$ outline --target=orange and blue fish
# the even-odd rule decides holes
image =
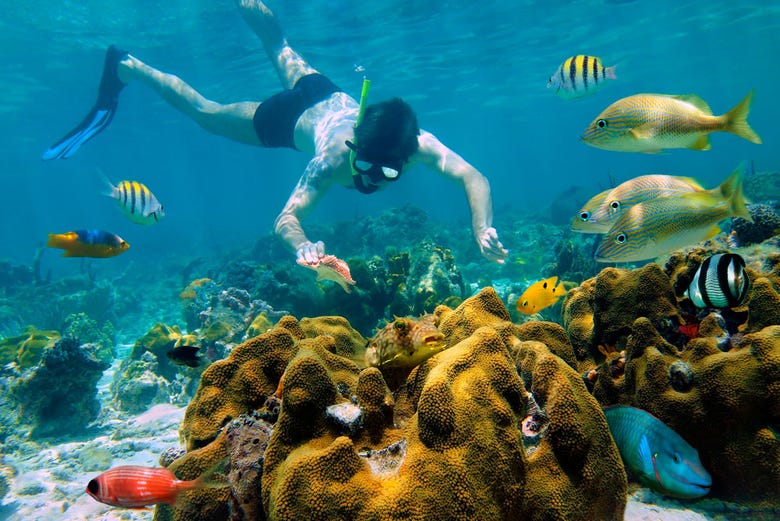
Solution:
[[[524,314],[529,315],[536,313],[556,303],[560,297],[566,293],[563,281],[558,283],[558,277],[555,276],[536,282],[526,289],[517,301],[516,305],[518,311]]]
[[[180,480],[169,470],[165,468],[153,468],[138,466],[120,466],[109,470],[89,481],[85,492],[98,501],[115,507],[132,508],[140,508],[160,504],[175,504],[180,494],[185,491],[213,486],[207,479],[202,476],[196,479],[187,481]]]
[[[63,257],[81,257],[104,258],[112,257],[120,254],[127,250],[130,246],[124,239],[112,233],[101,230],[89,229],[91,230],[79,230],[58,234],[48,234],[47,247],[64,249]]]

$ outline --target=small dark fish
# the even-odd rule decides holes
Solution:
[[[185,365],[191,367],[200,367],[202,359],[196,354],[200,347],[196,346],[178,346],[166,352],[167,357],[176,365]]]
[[[745,270],[745,261],[740,255],[731,253],[717,254],[705,259],[697,269],[690,285],[687,290],[687,294],[695,306],[699,308],[721,308],[736,307],[744,303],[748,295],[751,284],[750,278]]]

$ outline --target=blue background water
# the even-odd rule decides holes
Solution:
[[[758,170],[778,169],[778,57],[780,53],[780,3],[757,1],[574,1],[570,2],[492,1],[312,1],[304,2],[270,1],[293,47],[350,94],[358,96],[363,73],[354,71],[359,64],[373,81],[371,101],[402,95],[416,109],[420,123],[483,172],[491,180],[496,218],[511,210],[535,213],[571,185],[587,186],[594,193],[608,186],[610,175],[617,181],[652,172],[696,176],[707,186],[719,183],[742,159],[754,159]],[[114,43],[161,70],[177,74],[212,100],[227,102],[262,99],[280,90],[279,82],[260,45],[231,2],[196,1],[176,2],[83,0],[46,3],[12,0],[0,11],[0,115],[2,179],[2,218],[0,222],[0,256],[27,264],[48,233],[81,228],[100,228],[116,232],[133,245],[129,252],[111,261],[112,270],[187,254],[246,247],[268,230],[309,158],[295,151],[247,147],[206,133],[139,84],[132,84],[122,94],[118,113],[110,128],[66,161],[42,162],[39,155],[80,120],[93,103],[106,45]],[[675,150],[659,155],[620,154],[587,147],[577,139],[587,124],[612,101],[637,92],[698,93],[719,114],[733,107],[751,88],[756,91],[750,122],[766,143],[760,147],[723,132],[712,137],[712,151]],[[420,167],[384,193],[366,196],[335,187],[308,220],[352,219],[407,202],[424,206],[431,216],[461,227],[468,226],[468,209],[461,189]],[[601,56],[606,65],[617,65],[618,79],[588,98],[574,101],[558,98],[545,88],[547,79],[563,59],[578,52]],[[131,224],[106,196],[101,170],[110,180],[135,179],[147,184],[166,207],[167,218],[150,228]],[[47,250],[44,262],[57,273],[79,269],[76,263]],[[332,253],[351,255],[330,244]]]

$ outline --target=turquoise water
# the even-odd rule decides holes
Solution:
[[[741,159],[754,159],[758,170],[777,169],[778,69],[773,65],[780,49],[780,5],[766,2],[724,2],[642,2],[578,1],[554,6],[545,2],[278,2],[273,7],[293,46],[345,90],[358,97],[362,74],[373,79],[372,100],[401,95],[413,105],[421,124],[483,172],[491,181],[497,222],[505,211],[535,212],[573,184],[598,189],[643,173],[659,172],[695,176],[708,186],[720,182]],[[230,2],[165,3],[130,1],[68,1],[47,5],[15,0],[0,15],[0,45],[5,63],[0,74],[4,217],[0,223],[0,255],[27,264],[47,233],[79,228],[104,228],[124,236],[134,248],[111,263],[116,268],[182,254],[245,246],[272,229],[273,220],[307,162],[306,155],[287,150],[265,150],[244,146],[207,134],[138,83],[124,90],[118,113],[110,128],[66,161],[41,162],[41,152],[78,122],[93,103],[106,45],[114,42],[160,70],[177,74],[210,98],[222,102],[266,98],[280,88],[259,43]],[[698,93],[719,114],[729,109],[753,88],[756,92],[750,122],[766,142],[760,147],[730,135],[714,134],[711,152],[675,150],[659,155],[621,154],[590,148],[577,140],[584,127],[614,99],[639,92]],[[468,227],[468,211],[461,190],[420,167],[391,189],[369,197],[334,188],[309,220],[353,219],[409,201],[422,206],[434,217]],[[579,52],[601,56],[606,65],[617,64],[618,79],[588,98],[575,101],[559,99],[545,88],[547,79],[565,57]],[[131,225],[106,196],[100,170],[111,180],[138,179],[147,183],[167,208],[168,217],[152,229]],[[75,265],[50,251],[44,260],[51,269],[67,271]]]
[[[707,188],[718,184],[743,160],[752,158],[758,171],[780,170],[777,86],[780,81],[780,6],[779,2],[596,0],[561,2],[513,1],[274,1],[270,3],[294,48],[343,89],[357,98],[364,74],[372,80],[371,102],[401,95],[415,108],[420,124],[487,176],[493,193],[494,224],[513,257],[527,253],[510,249],[531,235],[544,252],[557,242],[534,230],[519,230],[514,227],[550,223],[549,204],[576,186],[589,195],[641,174],[664,173],[697,177]],[[28,266],[50,233],[95,227],[117,233],[133,246],[118,258],[83,261],[59,258],[59,251],[44,249],[40,268],[55,281],[67,280],[63,295],[85,270],[112,287],[116,315],[93,318],[114,320],[119,359],[129,352],[131,344],[156,321],[183,325],[178,293],[189,279],[207,275],[196,271],[183,275],[181,266],[193,258],[224,259],[239,251],[250,260],[255,243],[273,231],[273,222],[309,159],[294,150],[252,148],[210,135],[136,82],[122,92],[118,113],[109,128],[67,160],[42,162],[41,153],[82,119],[94,101],[106,46],[114,43],[154,67],[178,75],[210,99],[222,102],[265,99],[281,88],[260,44],[230,1],[155,2],[144,0],[34,2],[11,0],[0,13],[0,94],[0,156],[2,160],[2,218],[0,222],[0,258]],[[711,151],[672,150],[658,155],[622,154],[588,147],[577,138],[593,118],[613,101],[635,93],[698,94],[720,115],[738,103],[751,90],[756,91],[749,122],[765,141],[761,147],[724,132],[711,136]],[[517,268],[501,268],[481,259],[470,236],[468,207],[462,190],[420,166],[383,192],[365,197],[353,190],[332,189],[303,224],[313,241],[322,226],[352,223],[407,204],[421,207],[449,233],[437,232],[443,243],[472,264],[465,284],[477,284],[475,273],[519,283]],[[592,96],[578,100],[562,100],[546,89],[547,80],[566,57],[582,53],[600,56],[606,66],[617,65],[617,78]],[[167,217],[151,228],[131,224],[105,193],[104,176],[115,182],[129,178],[145,182],[165,206]],[[344,258],[360,254],[353,243],[330,240],[327,250]],[[66,496],[85,504],[81,468]],[[149,448],[144,465],[156,464],[159,446]],[[181,413],[178,409],[166,420],[168,438]],[[294,253],[274,257],[274,262],[294,264]],[[105,375],[100,398],[103,405],[110,402]],[[535,279],[543,275],[535,265],[524,276]]]

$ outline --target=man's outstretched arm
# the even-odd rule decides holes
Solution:
[[[309,163],[304,173],[293,190],[283,209],[275,221],[275,233],[295,252],[299,263],[316,264],[325,254],[325,248],[322,241],[312,242],[307,238],[300,222],[314,207],[324,193],[329,187],[331,183],[324,181],[329,177],[330,166],[319,157],[315,157]]]
[[[496,230],[492,226],[492,203],[489,182],[482,174],[457,154],[444,145],[434,135],[422,130],[419,139],[419,153],[424,163],[448,177],[462,183],[466,194],[471,213],[473,235],[484,257],[494,262],[503,264],[508,253],[498,238]]]

